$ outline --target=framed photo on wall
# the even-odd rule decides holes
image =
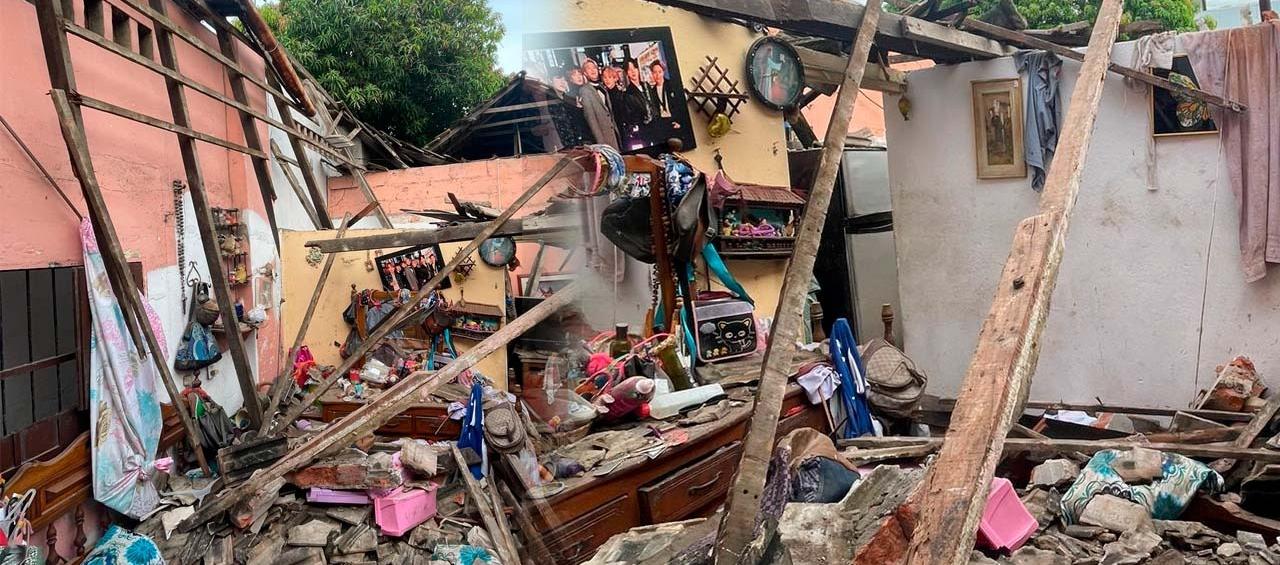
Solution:
[[[1023,101],[1020,78],[977,81],[971,83],[973,104],[977,173],[977,177],[983,179],[1006,178],[1021,178],[1026,176],[1026,167],[1023,144]]]
[[[549,83],[564,103],[551,106],[553,119],[563,147],[597,143],[610,145],[625,153],[667,151],[667,139],[679,138],[686,152],[696,146],[688,106],[670,29],[666,27],[639,28],[526,34],[523,39],[523,67],[528,76]]]
[[[420,248],[411,248],[375,257],[375,264],[384,290],[395,291],[406,289],[415,292],[443,269],[444,265],[439,246],[427,246]],[[452,286],[449,277],[445,277],[437,288],[443,289]]]
[[[1152,134],[1156,136],[1194,135],[1218,132],[1218,128],[1211,116],[1208,105],[1201,101],[1152,86],[1151,102]],[[1198,79],[1186,55],[1175,55],[1171,69],[1150,69],[1151,73],[1186,87],[1199,88]]]
[[[794,107],[800,99],[804,84],[804,68],[797,52],[790,44],[773,37],[762,37],[754,42],[749,49],[746,59],[748,82],[751,92],[761,102],[774,110],[788,110]]]

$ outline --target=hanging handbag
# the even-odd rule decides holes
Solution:
[[[175,369],[182,371],[191,371],[198,370],[213,364],[220,360],[222,355],[215,338],[209,328],[200,322],[196,313],[199,308],[197,301],[193,301],[189,315],[188,324],[183,334],[175,356]]]
[[[692,329],[694,348],[699,361],[706,363],[728,360],[749,355],[757,350],[757,328],[754,313],[754,302],[746,291],[730,273],[712,244],[706,242],[701,251],[709,271],[731,292],[700,292],[692,304]]]
[[[927,384],[927,378],[903,352],[883,339],[875,338],[868,343],[861,355],[866,368],[866,379],[869,385],[867,395],[869,401],[873,408],[888,415],[900,418],[910,418],[924,391]]]

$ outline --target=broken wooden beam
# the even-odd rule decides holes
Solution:
[[[480,484],[473,476],[462,453],[458,449],[457,444],[450,444],[451,453],[467,491],[468,497],[477,510],[488,533],[490,538],[494,543],[500,562],[505,563],[520,563],[518,550],[510,541],[510,529],[504,529],[497,516],[501,511],[500,507],[496,510],[492,503],[492,499],[487,495]]]
[[[300,164],[294,159],[285,155],[275,140],[270,140],[269,145],[272,155],[276,158],[281,169],[294,193],[316,230],[321,230],[325,229],[324,225],[315,206],[299,180],[289,165],[301,168]]]
[[[1124,77],[1195,99],[1210,105],[1237,113],[1247,112],[1247,107],[1237,102],[1194,88],[1183,86],[1140,69],[1134,69],[1114,63],[1109,63],[1107,69]],[[962,22],[962,27],[1007,41],[1023,45],[1027,47],[1051,52],[1061,57],[1077,61],[1084,61],[1084,54],[1064,46],[1017,31],[1007,29],[972,18],[967,18]]]
[[[561,159],[512,203],[498,218],[483,224],[483,228],[460,250],[451,258],[449,262],[404,303],[391,312],[332,373],[317,386],[297,405],[288,411],[281,420],[273,424],[271,430],[281,430],[287,427],[312,405],[367,354],[380,344],[381,340],[412,315],[419,305],[451,274],[454,269],[476,251],[483,242],[493,236],[514,214],[572,163],[573,159],[566,156]]]
[[[314,247],[325,253],[332,253],[419,246],[468,241],[486,229],[488,222],[473,222],[432,229],[403,229],[393,233],[307,241],[305,246]],[[506,237],[527,236],[561,232],[568,233],[580,228],[582,218],[575,214],[548,214],[511,220],[494,232],[490,237]]]
[[[1249,422],[1252,418],[1252,413],[1211,410],[1170,409],[1108,405],[1097,403],[1076,403],[1052,401],[1027,401],[1023,408],[1050,411],[1080,411],[1096,413],[1113,413],[1133,415],[1167,416],[1172,417],[1179,413],[1219,422]],[[936,411],[949,412],[954,410],[956,399],[925,397],[917,411],[924,412]]]
[[[1159,442],[1143,443],[1130,440],[1084,440],[1021,438],[1004,438],[1000,444],[1003,449],[1041,455],[1061,455],[1076,452],[1091,454],[1105,450],[1126,450],[1139,447],[1165,452],[1181,454],[1188,457],[1209,459],[1230,456],[1238,459],[1272,463],[1280,462],[1280,452],[1266,449],[1243,449],[1228,445],[1209,445]],[[839,447],[856,449],[842,452],[848,459],[859,460],[859,453],[867,452],[874,455],[878,450],[897,449],[932,452],[945,447],[945,438],[887,437],[858,438],[836,441]]]
[[[819,244],[836,178],[838,174],[853,111],[881,12],[881,0],[868,0],[862,13],[844,75],[829,122],[817,171],[794,245],[794,251],[787,266],[761,372],[750,422],[743,444],[742,454],[719,528],[714,551],[715,565],[733,565],[745,553],[755,534],[755,521],[761,509],[761,498],[772,453],[777,426],[794,354],[794,345],[805,323],[801,313],[811,280]]]
[[[183,532],[212,520],[273,481],[307,465],[321,454],[337,448],[347,447],[381,427],[412,406],[425,401],[436,388],[449,382],[487,356],[506,347],[509,343],[562,308],[575,302],[581,293],[577,283],[572,283],[515,319],[440,370],[433,373],[422,371],[411,374],[368,403],[342,418],[291,451],[270,467],[258,471],[247,481],[235,487],[223,491],[200,506],[195,513],[179,525]]]
[[[1258,411],[1235,439],[1232,445],[1238,448],[1245,449],[1251,447],[1253,443],[1269,426],[1280,410],[1280,394],[1272,394],[1262,408]],[[1213,469],[1221,474],[1227,474],[1236,464],[1236,458],[1225,457],[1210,465]]]
[[[1039,354],[1039,347],[1064,251],[1067,232],[1079,191],[1082,168],[1086,159],[1123,4],[1122,0],[1104,0],[1064,121],[1064,130],[1046,181],[1038,215],[1020,222],[990,310],[983,327],[941,450],[911,504],[918,504],[918,517],[905,560],[914,565],[967,562],[985,505],[988,489],[1011,425],[1022,412]]]

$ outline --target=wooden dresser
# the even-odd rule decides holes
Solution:
[[[636,462],[621,468],[604,477],[588,476],[565,481],[567,489],[548,499],[539,501],[523,499],[540,531],[546,532],[542,539],[552,555],[533,555],[535,563],[577,564],[590,558],[598,547],[614,535],[637,526],[687,519],[711,514],[724,500],[733,480],[750,416],[750,405],[736,408],[722,420],[687,428],[690,439],[653,460]],[[792,383],[785,399],[776,435],[778,439],[796,429],[807,427],[829,432],[829,426],[820,406],[809,404],[801,389]]]

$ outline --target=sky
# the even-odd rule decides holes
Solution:
[[[521,65],[522,36],[526,33],[532,33],[548,28],[549,14],[545,7],[556,3],[543,0],[488,0],[489,7],[501,16],[506,32],[498,47],[497,60],[499,66],[505,74],[520,71]]]

